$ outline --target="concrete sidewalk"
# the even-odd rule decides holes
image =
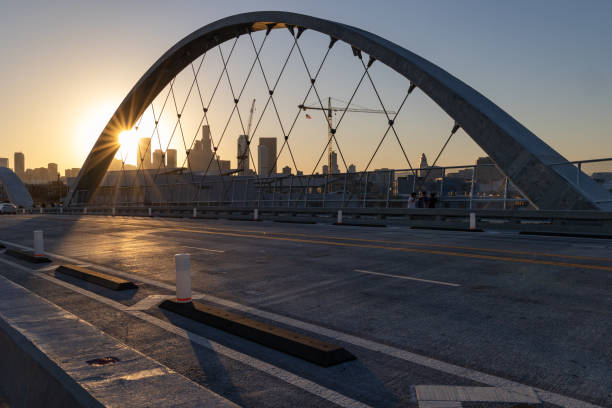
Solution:
[[[0,276],[0,335],[1,349],[8,351],[0,354],[0,391],[8,400],[12,407],[27,406],[107,406],[146,407],[160,406],[187,407],[199,406],[236,407],[233,403],[125,345],[74,315],[52,304],[22,287]],[[109,364],[95,360],[113,356],[117,361]]]

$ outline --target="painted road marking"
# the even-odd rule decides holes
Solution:
[[[238,311],[244,312],[290,326],[301,329],[385,355],[473,381],[495,387],[528,387],[526,385],[497,376],[478,371],[407,351],[402,349],[373,341],[339,331],[327,328],[263,310],[229,300],[220,298],[210,294],[195,291],[192,296],[195,299],[205,297],[207,301]],[[533,388],[539,398],[544,402],[569,408],[603,408],[596,405],[539,388]],[[93,265],[98,270],[133,280],[138,281],[169,290],[174,291],[176,286],[137,275],[116,270],[100,265]],[[71,262],[81,262],[72,258],[45,252],[49,256]],[[24,249],[33,249],[22,245],[0,240],[0,243],[11,245]],[[8,262],[1,258],[0,261]]]
[[[171,299],[175,296],[167,295],[150,295],[132,305],[127,308],[127,310],[131,310],[142,311],[150,309],[158,305],[163,301],[167,299]]]
[[[449,402],[461,405],[461,402],[485,402],[508,403],[517,403],[540,404],[541,402],[533,388],[529,387],[488,387],[456,386],[419,385],[415,387],[416,396],[419,403],[419,407],[436,405],[431,404],[437,402],[442,403]]]
[[[364,244],[345,242],[326,241],[309,239],[286,238],[267,235],[254,235],[224,232],[218,232],[202,230],[195,231],[191,230],[175,229],[171,229],[180,232],[187,232],[212,235],[219,235],[231,237],[257,238],[261,239],[314,244],[329,245],[344,247],[352,247],[378,249],[416,253],[423,253],[437,255],[461,257],[496,261],[513,262],[576,268],[612,271],[612,266],[593,265],[568,263],[564,262],[540,260],[476,254],[437,250],[408,248],[369,244]]]
[[[370,406],[325,387],[278,367],[232,349],[190,331],[178,327],[141,311],[133,310],[123,304],[88,291],[48,275],[0,258],[0,262],[4,263],[71,290],[118,310],[150,323],[160,328],[197,344],[212,351],[251,367],[337,405],[348,408],[370,408]]]
[[[194,249],[206,251],[217,253],[223,253],[226,251],[222,250],[219,250],[206,248],[190,246],[182,245],[180,245],[181,247]]]
[[[396,241],[356,238],[327,235],[308,234],[289,232],[269,232],[262,230],[256,230],[214,227],[206,225],[199,226],[199,229],[180,229],[174,228],[166,223],[159,221],[160,223],[157,228],[179,231],[190,232],[199,232],[203,229],[219,231],[260,234],[273,234],[277,235],[327,239],[343,241],[349,241],[384,244],[399,245],[417,247],[432,247],[446,249],[456,249],[476,251],[492,253],[501,253],[519,255],[526,255],[548,257],[567,259],[576,259],[594,261],[612,262],[612,258],[602,257],[593,257],[578,255],[568,255],[544,252],[539,252],[519,250],[501,249],[473,247],[443,244],[438,244],[409,241]],[[150,226],[152,220],[147,223],[130,223],[124,226],[136,227],[141,226]],[[107,224],[107,221],[100,221],[93,219],[88,219],[86,222]],[[176,219],[173,223],[184,223]],[[58,220],[54,216],[52,220]]]
[[[367,274],[376,275],[395,278],[400,279],[416,281],[442,285],[456,287],[462,286],[460,284],[438,281],[406,276],[396,275],[376,272],[365,270],[358,269],[354,269],[355,272],[363,273]]]

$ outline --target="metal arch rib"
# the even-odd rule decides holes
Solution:
[[[17,206],[27,208],[33,207],[33,201],[26,187],[16,174],[8,168],[0,167],[0,181],[3,185],[10,201]]]
[[[117,135],[122,130],[132,128],[144,110],[170,81],[175,76],[199,56],[216,45],[247,32],[266,28],[268,23],[276,23],[275,29],[289,25],[312,29],[343,41],[376,58],[414,83],[460,125],[473,140],[485,151],[501,170],[537,208],[549,210],[612,210],[612,195],[583,173],[577,176],[575,168],[562,156],[499,107],[469,86],[431,62],[381,37],[352,26],[295,13],[272,11],[263,11],[236,15],[219,20],[197,30],[180,41],[161,56],[141,78],[125,98],[103,131],[86,160],[71,191],[65,201],[68,205],[76,198],[81,202],[91,199],[118,149]]]

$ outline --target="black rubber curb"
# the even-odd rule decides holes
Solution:
[[[53,262],[48,257],[44,256],[35,256],[32,252],[28,251],[11,248],[5,250],[5,254],[10,256],[24,260],[33,263],[44,263]]]
[[[0,245],[0,249],[4,249],[7,247],[5,245],[1,244]]]
[[[342,226],[349,226],[368,227],[386,227],[386,224],[379,224],[371,223],[373,224],[365,223],[360,223],[346,222],[340,223],[334,222],[333,225]]]
[[[316,221],[306,220],[273,220],[274,222],[283,223],[305,224],[314,224],[318,223]]]
[[[291,331],[217,308],[199,302],[179,303],[175,300],[167,300],[161,303],[159,307],[207,325],[217,328],[260,344],[300,358],[324,367],[331,366],[356,359],[356,357],[341,347]]]
[[[259,222],[262,220],[260,219],[255,220],[251,218],[246,218],[232,217],[228,217],[227,220],[238,221],[246,221]]]
[[[412,229],[416,229],[437,230],[453,231],[468,232],[483,232],[483,230],[478,228],[476,229],[463,228],[455,227],[449,227],[429,226],[413,226],[409,227]]]
[[[536,231],[520,231],[519,234],[524,235],[529,235],[552,236],[570,237],[585,238],[608,239],[612,239],[612,235],[601,234],[585,233],[556,232]]]
[[[114,290],[123,290],[134,289],[138,287],[133,282],[111,275],[95,271],[74,265],[61,265],[55,270],[58,272],[108,288]]]

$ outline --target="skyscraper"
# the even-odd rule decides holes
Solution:
[[[52,181],[56,181],[58,178],[59,177],[58,166],[56,163],[48,163],[48,168],[47,166],[49,180]]]
[[[8,168],[9,166],[9,159],[7,158],[0,158],[0,167],[3,167]]]
[[[219,172],[219,168],[217,164],[213,163],[214,158],[214,154],[212,150],[212,142],[210,134],[210,129],[208,125],[204,125],[202,128],[202,140],[196,140],[192,149],[188,150],[188,164],[191,171],[207,171],[208,174],[215,174]]]
[[[167,168],[172,169],[177,168],[177,150],[175,149],[168,149],[166,152]]]
[[[237,142],[237,169],[242,169],[239,174],[242,175],[247,175],[249,172],[249,160],[248,139],[248,135],[239,135]]]
[[[339,173],[339,169],[337,161],[337,153],[334,151],[332,151],[330,155],[331,166],[332,166],[331,170],[331,174],[337,174]]]
[[[165,162],[164,155],[161,149],[156,149],[153,153],[152,168],[156,170],[159,169],[163,169],[165,166]]]
[[[145,138],[140,138],[138,143],[137,162],[138,169],[147,169],[151,168],[151,138]]]
[[[15,152],[14,155],[14,173],[22,179],[25,173],[25,158],[23,153],[19,152]]]
[[[263,176],[276,175],[277,168],[276,166],[277,144],[277,138],[259,138],[258,155],[258,175]]]

